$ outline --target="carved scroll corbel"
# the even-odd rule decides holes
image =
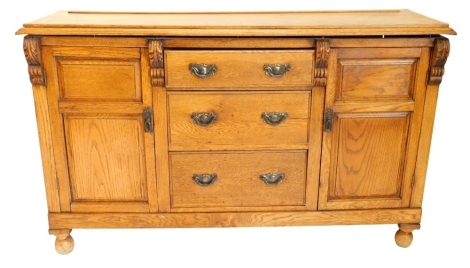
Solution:
[[[434,47],[431,56],[430,66],[428,80],[428,85],[440,85],[443,76],[445,71],[444,66],[449,55],[450,49],[450,44],[448,39],[443,37],[435,38]]]
[[[162,40],[149,40],[149,49],[151,80],[152,86],[158,86],[163,87],[165,84],[164,79],[164,71],[163,44]]]
[[[315,62],[314,71],[314,86],[326,86],[328,66],[328,61],[330,49],[330,44],[328,39],[322,39],[320,40],[316,40]]]
[[[25,36],[23,44],[24,53],[26,60],[28,64],[28,71],[30,78],[31,83],[34,85],[46,85],[46,78],[45,71],[42,66],[40,46],[40,38],[36,36]]]

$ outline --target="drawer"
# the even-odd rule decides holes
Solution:
[[[172,208],[195,207],[250,207],[273,206],[300,206],[305,204],[306,166],[306,151],[292,151],[288,152],[258,152],[214,153],[170,153],[171,175],[171,204]],[[279,176],[269,176],[270,172]],[[260,178],[266,174],[265,181]]]
[[[306,149],[308,140],[308,124],[310,100],[310,92],[289,92],[275,93],[259,92],[243,93],[230,91],[232,92],[209,92],[185,93],[173,92],[168,94],[169,126],[169,138],[170,150],[219,149],[244,149],[253,147],[280,148],[284,149],[285,145],[290,149]]]
[[[266,86],[275,89],[277,88],[282,89],[289,87],[310,86],[312,81],[313,50],[245,50],[241,51],[237,50],[222,51],[202,50],[195,51],[165,50],[165,58],[166,82],[168,88],[202,89],[219,88],[246,87],[249,88]]]

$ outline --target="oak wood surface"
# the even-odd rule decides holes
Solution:
[[[376,11],[195,13],[60,12],[25,25],[17,34],[37,34],[25,37],[24,50],[34,94],[48,202],[50,233],[57,236],[56,244],[59,253],[68,253],[73,249],[72,228],[227,227],[234,226],[272,226],[399,223],[396,243],[403,248],[411,244],[413,230],[419,227],[428,156],[439,85],[450,48],[448,40],[436,34],[456,34],[447,24],[404,9]],[[202,79],[190,73],[190,63],[217,64],[216,75]],[[269,77],[263,69],[265,63],[274,64],[290,63],[291,69],[283,77]],[[219,116],[214,124],[202,126],[193,123],[191,113],[214,112]],[[286,121],[276,126],[267,125],[260,116],[264,112],[288,112]],[[260,173],[285,173],[285,178],[277,185],[268,185],[260,179]],[[193,181],[194,174],[218,174],[213,185],[202,186]],[[325,129],[325,109],[334,111],[332,132]],[[143,113],[148,108],[153,118],[145,119]]]
[[[190,89],[197,89],[202,88],[206,90],[212,87],[216,88],[253,87],[270,87],[268,88],[287,86],[303,86],[312,84],[312,76],[313,50],[219,50],[193,50],[189,51],[183,50],[165,50],[165,57],[166,85],[169,89],[183,88]],[[213,76],[206,78],[200,78],[191,73],[190,64],[216,64],[217,70]],[[263,68],[265,64],[290,64],[290,70],[282,77],[270,77]]]
[[[377,35],[388,34],[393,35],[416,34],[455,34],[448,24],[424,16],[409,10],[382,10],[370,11],[326,11],[286,12],[243,12],[235,13],[231,12],[205,13],[162,13],[102,12],[73,12],[61,11],[26,24],[16,34],[67,35],[75,34],[104,35],[127,35],[214,36],[244,36],[248,35],[269,36],[289,36],[312,35],[326,36],[345,35]]]
[[[47,90],[46,83],[37,83],[30,77],[30,81],[32,84],[32,89],[34,100],[38,133],[39,139],[39,143],[41,150],[41,156],[46,195],[47,197],[47,206],[49,212],[60,212],[60,205],[59,188],[56,167],[54,157],[54,148],[51,133],[50,118],[47,97]],[[37,37],[26,36],[23,41],[23,46],[25,53],[26,61],[28,64],[28,70],[30,65],[33,65],[40,69],[44,70],[42,65],[42,50],[40,45],[42,40]],[[38,82],[46,82],[44,77]]]
[[[280,93],[260,92],[252,92],[248,93],[232,91],[223,93],[218,92],[196,93],[168,93],[168,102],[169,140],[170,147],[174,146],[194,148],[194,145],[205,145],[216,150],[219,145],[230,145],[241,148],[247,145],[285,145],[306,144],[308,140],[308,132],[310,101],[311,95],[309,91],[301,92],[284,92]],[[209,126],[201,126],[195,123],[191,117],[192,113],[217,113],[217,120]],[[262,117],[262,112],[271,113],[269,112],[287,113],[288,115],[284,122],[274,126],[267,124]]]
[[[322,173],[319,204],[321,209],[340,209],[386,207],[405,207],[409,206],[417,147],[423,108],[426,74],[429,58],[428,47],[419,49],[397,48],[382,49],[348,48],[335,50],[330,58],[330,65],[336,73],[330,72],[325,108],[332,107],[335,113],[333,132],[326,134],[323,143]],[[395,65],[402,63],[415,65],[409,69]],[[349,72],[344,71],[344,60],[351,65]],[[379,58],[380,65],[371,64],[370,59]],[[401,76],[389,70],[400,70]],[[395,83],[398,79],[406,79],[402,82]],[[375,90],[375,85],[381,85]]]
[[[67,153],[67,157],[61,158],[63,177],[58,183],[67,190],[59,191],[61,195],[62,211],[111,212],[137,211],[146,212],[158,210],[155,173],[154,142],[153,133],[144,132],[143,110],[152,106],[152,93],[148,75],[149,71],[149,61],[148,52],[142,48],[120,48],[103,46],[99,47],[81,47],[78,42],[71,46],[45,46],[47,69],[53,81],[59,81],[48,85],[49,103],[55,103],[54,109],[61,111],[54,114],[56,124],[63,124],[55,130],[62,136],[55,139],[56,146],[62,151]],[[64,72],[63,66],[68,65],[73,67]],[[100,65],[104,70],[93,68]]]
[[[67,154],[65,146],[66,142],[65,141],[64,127],[62,115],[59,111],[58,103],[59,97],[58,79],[56,63],[53,53],[53,48],[45,46],[42,51],[43,55],[44,68],[47,76],[47,80],[54,81],[56,82],[47,84],[47,98],[52,142],[53,146],[54,159],[56,168],[57,183],[60,202],[60,212],[70,212],[71,196],[71,188],[67,160]]]
[[[368,60],[360,59],[358,60],[341,60],[338,75],[342,80],[337,93],[337,100],[372,99],[370,98],[381,99],[386,98],[403,99],[411,99],[412,91],[414,84],[414,71],[416,59],[384,60],[385,59]]]
[[[248,206],[253,207],[272,206],[305,205],[306,163],[306,151],[294,152],[274,151],[272,152],[234,152],[220,153],[216,152],[208,153],[170,153],[170,173],[171,203],[172,207],[217,207]],[[216,174],[217,178],[213,184],[206,186],[202,186],[193,181],[193,175]],[[273,185],[268,185],[260,179],[260,175],[269,173],[284,174],[284,178],[280,183]]]
[[[141,102],[141,95],[140,60],[138,59],[124,60],[120,59],[116,60],[105,60],[101,59],[97,60],[90,59],[70,60],[58,60],[59,80],[61,91],[61,100],[78,100],[83,99],[128,101]],[[115,83],[111,88],[108,81],[119,81],[119,83]]]
[[[49,229],[80,228],[128,228],[183,227],[234,227],[267,226],[293,226],[318,225],[374,224],[409,223],[417,223],[421,221],[421,216],[422,210],[418,208],[409,209],[381,209],[359,210],[331,211],[296,211],[274,212],[249,212],[233,213],[229,212],[191,213],[161,213],[157,214],[141,213],[49,213]]]
[[[315,86],[312,91],[312,102],[310,110],[309,140],[307,170],[306,187],[306,210],[316,210],[318,205],[318,192],[320,176],[321,160],[322,145],[321,141],[323,136],[323,122],[324,116],[323,112],[325,91],[325,86]]]
[[[102,115],[98,118],[86,115],[65,116],[65,130],[67,142],[68,161],[72,191],[72,197],[74,201],[143,201],[147,199],[144,146],[143,135],[143,121],[141,115],[127,116]]]

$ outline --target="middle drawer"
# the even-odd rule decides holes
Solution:
[[[168,94],[169,134],[169,151],[208,150],[239,150],[262,149],[308,149],[308,126],[311,94],[308,90],[304,92],[282,92],[278,93],[258,92],[242,93],[244,92],[184,93],[172,92]]]

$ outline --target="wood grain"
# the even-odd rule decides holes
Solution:
[[[139,48],[126,48],[104,47],[95,47],[65,46],[52,46],[53,56],[58,57],[70,57],[89,58],[112,59],[116,58],[125,59],[131,59],[140,58],[140,53],[141,53]]]
[[[62,100],[70,100],[91,99],[95,101],[105,100],[108,101],[125,101],[142,102],[142,97],[141,81],[140,58],[128,60],[120,59],[110,59],[106,60],[100,59],[96,60],[84,58],[79,60],[75,59],[66,58],[64,59],[58,59],[59,84]]]
[[[362,48],[366,47],[375,48],[392,48],[401,47],[405,48],[416,47],[433,47],[434,38],[412,37],[413,36],[401,37],[390,37],[384,38],[381,36],[377,37],[350,38],[330,38],[330,44],[332,48]]]
[[[324,135],[319,209],[344,209],[405,207],[409,206],[417,147],[423,108],[427,65],[429,57],[429,47],[423,48],[399,48],[381,49],[353,48],[339,49],[332,54],[329,65],[336,71],[327,77],[335,81],[328,81],[325,108],[333,108],[335,114],[333,125],[333,131]],[[352,71],[345,72],[340,66],[345,62],[352,63]],[[376,60],[383,63],[376,65],[369,64]],[[400,67],[402,63],[412,67]],[[402,73],[400,78],[397,72]],[[378,90],[374,90],[376,84]]]
[[[398,99],[410,99],[413,93],[415,68],[416,59],[390,59],[386,60],[380,59],[367,60],[361,59],[353,60],[340,60],[339,65],[340,70],[338,74],[341,78],[341,82],[338,88],[337,96],[337,100],[377,99],[389,98]]]
[[[165,88],[161,87],[154,87],[154,97],[153,101],[154,105],[155,135],[155,143],[156,149],[155,154],[157,181],[157,187],[159,208],[159,212],[168,212],[170,209],[170,180],[169,169],[170,167],[168,157],[168,124],[167,95]]]
[[[330,177],[330,189],[329,200],[361,198],[362,199],[400,197],[406,144],[406,138],[409,126],[409,115],[405,113],[398,113],[394,114],[340,114],[335,122],[337,145],[333,158],[336,162],[334,172]]]
[[[202,94],[194,93],[174,94],[170,92],[168,96],[169,134],[170,145],[189,146],[205,144],[215,148],[219,145],[238,145],[238,147],[248,146],[252,144],[261,145],[274,145],[305,144],[308,140],[308,124],[310,101],[310,92],[275,93],[263,92],[253,93],[232,92],[228,93],[206,93]],[[197,125],[191,117],[191,113],[217,113],[217,122],[205,127]],[[261,117],[263,112],[271,112],[288,113],[287,119],[281,124],[274,126],[268,125]]]
[[[150,209],[151,207],[148,202],[134,202],[130,201],[122,202],[117,202],[110,200],[105,202],[87,201],[76,201],[71,204],[71,211],[74,213],[84,213],[91,212],[98,213],[121,212],[125,213],[127,212],[142,213],[146,213],[151,212]]]
[[[48,46],[77,46],[78,43],[80,47],[114,47],[118,48],[147,47],[147,38],[124,38],[104,37],[100,37],[96,36],[92,37],[82,36],[43,36],[41,40],[41,44]]]
[[[172,207],[216,207],[247,206],[255,207],[262,206],[274,206],[305,205],[305,197],[306,157],[306,152],[289,152],[279,151],[277,152],[214,153],[170,153],[170,160],[171,173],[170,174]],[[217,179],[212,185],[204,187],[196,183],[193,179],[194,174],[217,174]],[[276,185],[269,185],[260,180],[260,174],[281,173],[285,174],[284,180]]]
[[[219,213],[161,213],[157,214],[139,213],[49,213],[49,225],[50,229],[71,228],[160,228],[165,227],[169,228],[180,227],[186,228],[191,227],[243,227],[266,226],[293,226],[367,224],[415,223],[421,222],[422,209],[371,209],[369,210],[329,211],[306,211],[302,212],[296,211],[292,212],[288,211],[284,212],[253,212],[231,213],[227,212]]]
[[[16,34],[67,35],[125,35],[182,36],[328,36],[343,35],[347,36],[356,35],[404,35],[457,34],[447,24],[424,16],[409,10],[379,10],[377,11],[330,11],[278,12],[260,12],[174,13],[98,12],[72,12],[62,11],[32,22],[24,24],[24,28],[20,29]]]
[[[193,89],[202,88],[206,90],[210,88],[257,87],[264,86],[271,87],[312,85],[313,49],[311,50],[241,50],[223,50],[219,51],[215,50],[165,50],[165,57],[166,83],[167,87],[172,89],[183,88]],[[189,64],[217,64],[217,70],[213,76],[203,79],[192,74],[189,68]],[[263,69],[264,64],[286,64],[290,64],[290,71],[285,75],[281,77],[271,77],[267,75]]]
[[[438,85],[428,85],[426,92],[425,106],[424,107],[422,124],[416,163],[416,169],[414,175],[414,183],[412,191],[410,206],[414,208],[422,206],[425,182],[430,151],[431,141],[434,123],[439,87]]]
[[[142,115],[124,116],[101,115],[100,117],[70,115],[65,117],[65,126],[67,138],[68,154],[73,201],[147,201],[147,196],[144,147]]]
[[[54,159],[54,151],[51,130],[47,98],[46,87],[39,85],[33,85],[33,91],[36,116],[40,147],[41,149],[41,156],[47,201],[48,211],[51,212],[60,212],[59,186],[56,174],[56,165]]]
[[[156,169],[157,161],[155,155],[156,148],[155,145],[155,131],[152,132],[144,131],[143,136],[144,142],[145,168],[145,178],[147,186],[148,204],[148,208],[149,212],[157,212],[159,207],[157,189],[157,178]],[[149,109],[153,110],[153,90],[151,84],[151,80],[148,74],[150,71],[149,52],[147,47],[141,49],[141,71],[140,75],[142,83],[142,90],[143,106],[141,109]],[[139,115],[143,117],[143,111],[140,109]],[[150,123],[152,124],[154,129],[155,121]],[[151,116],[155,119],[155,113]]]
[[[243,48],[247,49],[251,48],[262,49],[276,49],[285,48],[289,49],[296,48],[301,48],[310,49],[314,46],[312,38],[273,38],[265,39],[245,37],[246,38],[187,38],[182,37],[178,38],[165,39],[165,48],[185,48],[208,49],[216,49],[225,48],[229,49],[238,48]]]
[[[170,153],[170,161],[171,203],[172,207],[217,207],[248,206],[253,207],[272,206],[305,205],[306,152],[289,152],[279,151],[277,152],[213,153]],[[269,173],[285,173],[285,178],[278,185],[269,185],[260,180],[260,175]],[[211,185],[205,187],[197,184],[193,179],[194,174],[217,174],[217,180]]]
[[[310,109],[311,115],[310,113],[309,134],[307,174],[306,195],[306,209],[311,210],[316,210],[318,203],[318,193],[320,174],[322,145],[323,129],[323,112],[325,91],[325,87],[316,86],[312,90],[312,104]]]
[[[57,67],[55,59],[53,56],[53,48],[47,46],[42,49],[44,67],[48,77],[46,79],[57,82],[47,84],[47,97],[49,116],[50,133],[53,147],[51,152],[54,154],[54,158],[56,170],[56,182],[58,187],[58,191],[60,203],[60,212],[70,212],[71,195],[69,174],[67,162],[67,154],[65,146],[66,143],[65,138],[63,120],[62,115],[59,111],[58,103],[59,101],[59,91],[58,84]]]

